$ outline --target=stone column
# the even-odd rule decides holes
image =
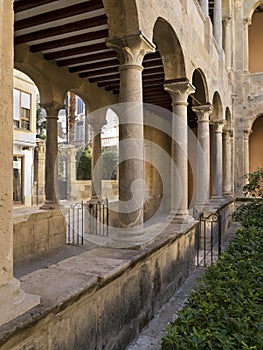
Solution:
[[[144,183],[144,145],[143,122],[143,117],[142,74],[143,67],[142,62],[146,53],[154,51],[154,46],[141,33],[110,41],[108,45],[117,51],[119,55],[120,65],[120,102],[123,104],[121,113],[119,116],[120,121],[119,130],[119,157],[120,161],[119,168],[119,214],[120,226],[123,228],[129,228],[139,226],[143,224]]]
[[[222,4],[221,0],[214,0],[214,4],[213,21],[213,26],[215,40],[217,41],[219,47],[221,48],[222,46]]]
[[[249,165],[249,139],[251,132],[250,130],[244,130],[243,135],[243,164],[244,174],[242,175],[246,175],[249,174],[250,170]],[[244,179],[244,183],[243,183],[245,186],[248,182],[248,180],[245,176]]]
[[[210,122],[210,116],[213,110],[213,106],[211,104],[207,104],[207,105],[191,107],[196,114],[198,118],[198,136],[197,159],[197,168],[196,191],[196,205],[197,209],[201,208],[208,202],[210,195],[210,130],[209,126]]]
[[[231,18],[229,17],[223,19],[224,29],[224,42],[225,60],[227,70],[230,70],[232,67],[232,61],[231,63],[232,55],[232,41],[231,22]]]
[[[243,41],[243,46],[244,44],[243,51],[243,56],[244,68],[243,66],[244,72],[248,72],[249,70],[249,45],[248,34],[249,28],[248,30],[250,23],[251,25],[251,19],[247,18],[243,20],[243,36],[244,34]]]
[[[45,155],[46,149],[45,144],[45,140],[38,139],[37,141],[37,145],[35,151],[35,157],[34,170],[36,185],[36,199],[33,203],[39,205],[44,203],[45,201]]]
[[[101,129],[104,124],[106,124],[106,123],[105,119],[103,122],[98,118],[88,118],[88,122],[91,128],[92,140],[92,167],[91,171],[92,175],[92,193],[91,200],[97,202],[97,201],[102,199],[102,180],[101,157]]]
[[[63,157],[66,161],[66,175],[67,195],[67,200],[71,201],[76,200],[79,198],[78,193],[78,189],[76,183],[76,152],[77,150],[74,145],[67,144],[69,145],[64,145],[60,147],[60,151]]]
[[[0,94],[1,98],[0,119],[0,127],[1,131],[0,144],[0,161],[1,165],[0,170],[0,231],[1,242],[0,247],[0,326],[27,311],[39,303],[39,297],[31,296],[24,293],[20,288],[20,283],[13,275],[13,190],[13,125],[12,110],[13,102],[12,98],[13,94],[13,27],[14,20],[13,13],[13,0],[0,1],[0,21],[1,25],[0,36]]]
[[[222,181],[223,163],[222,136],[224,124],[224,121],[218,120],[220,121],[214,121],[212,122],[213,128],[213,155],[212,170],[213,182],[212,195],[212,199],[221,199],[222,197]]]
[[[46,115],[46,132],[47,130],[46,139],[46,148],[45,171],[45,193],[46,197],[45,204],[40,209],[54,209],[58,208],[58,202],[56,194],[56,186],[55,182],[57,178],[57,170],[56,163],[58,151],[57,130],[58,130],[57,125],[58,114],[59,110],[64,108],[64,105],[53,102],[49,103],[43,104],[40,105],[46,110],[47,117]]]
[[[199,0],[200,5],[202,9],[203,13],[205,16],[206,17],[210,16],[209,15],[209,7],[208,0]]]
[[[174,217],[174,222],[183,223],[191,222],[194,219],[189,215],[188,208],[188,138],[187,101],[189,94],[194,93],[195,89],[188,81],[181,81],[179,82],[167,82],[163,87],[171,94],[173,110],[172,129],[172,145],[171,156],[172,160],[171,173],[171,213]]]
[[[223,195],[224,197],[228,197],[233,195],[232,190],[232,180],[233,182],[232,175],[232,143],[233,131],[230,129],[225,129],[227,130],[223,130]]]

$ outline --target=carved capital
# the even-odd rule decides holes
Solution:
[[[215,121],[211,121],[211,125],[213,125],[214,134],[215,133],[223,133],[223,129],[225,125],[225,121],[223,120],[213,120]]]
[[[93,134],[95,135],[101,132],[101,128],[108,122],[105,119],[101,120],[98,118],[94,118],[88,117],[87,119],[88,123],[91,127]]]
[[[169,92],[172,99],[174,105],[186,105],[187,107],[187,100],[189,95],[195,92],[195,90],[194,86],[187,81],[179,81],[171,82],[167,81],[164,85],[164,89]]]
[[[195,112],[198,118],[198,123],[203,122],[208,122],[209,120],[209,116],[212,114],[213,110],[214,109],[212,104],[208,103],[209,104],[198,106],[196,106],[192,107],[193,112]]]
[[[142,33],[138,33],[138,34],[126,36],[121,38],[112,39],[107,41],[107,46],[113,49],[117,52],[121,67],[129,65],[136,66],[139,68],[143,69],[142,64],[143,59],[146,54],[155,51],[155,45],[150,42]]]
[[[251,23],[251,18],[244,18],[243,21],[244,28],[248,28],[249,24],[250,26],[252,22]]]
[[[51,103],[44,103],[39,105],[46,110],[47,118],[57,118],[58,116],[59,110],[65,108],[65,105],[54,102],[49,102]]]
[[[252,130],[245,130],[243,131],[244,139],[244,140],[248,141],[251,133],[252,133]]]

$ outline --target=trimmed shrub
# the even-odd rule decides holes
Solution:
[[[263,349],[263,228],[259,229],[252,227],[240,229],[227,252],[221,255],[216,264],[208,268],[197,288],[191,295],[187,304],[179,314],[177,320],[167,328],[167,332],[162,341],[162,350],[224,350]]]

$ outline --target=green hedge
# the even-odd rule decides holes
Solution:
[[[192,293],[186,306],[179,314],[178,318],[173,325],[168,326],[167,332],[162,341],[162,350],[189,350],[193,349],[200,350],[222,350],[263,349],[263,228],[250,227],[239,230],[237,236],[228,249],[220,258],[216,265],[209,267],[194,293]]]

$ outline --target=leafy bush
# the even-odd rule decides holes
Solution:
[[[245,204],[240,205],[236,210],[233,215],[233,219],[240,222],[244,227],[254,226],[257,227],[263,227],[263,198],[262,200],[263,194],[263,168],[259,168],[254,172],[246,175],[248,182],[243,188],[243,192],[251,198],[249,199],[254,199],[250,202]]]
[[[240,230],[226,253],[221,256],[216,265],[209,267],[196,290],[190,297],[187,305],[179,314],[178,318],[173,325],[168,326],[167,332],[162,341],[162,350],[224,350],[263,349],[263,253],[263,229],[250,228]]]
[[[77,162],[77,180],[91,180],[91,171],[92,155],[91,148],[87,146],[84,149],[82,148],[78,151],[76,156]]]

